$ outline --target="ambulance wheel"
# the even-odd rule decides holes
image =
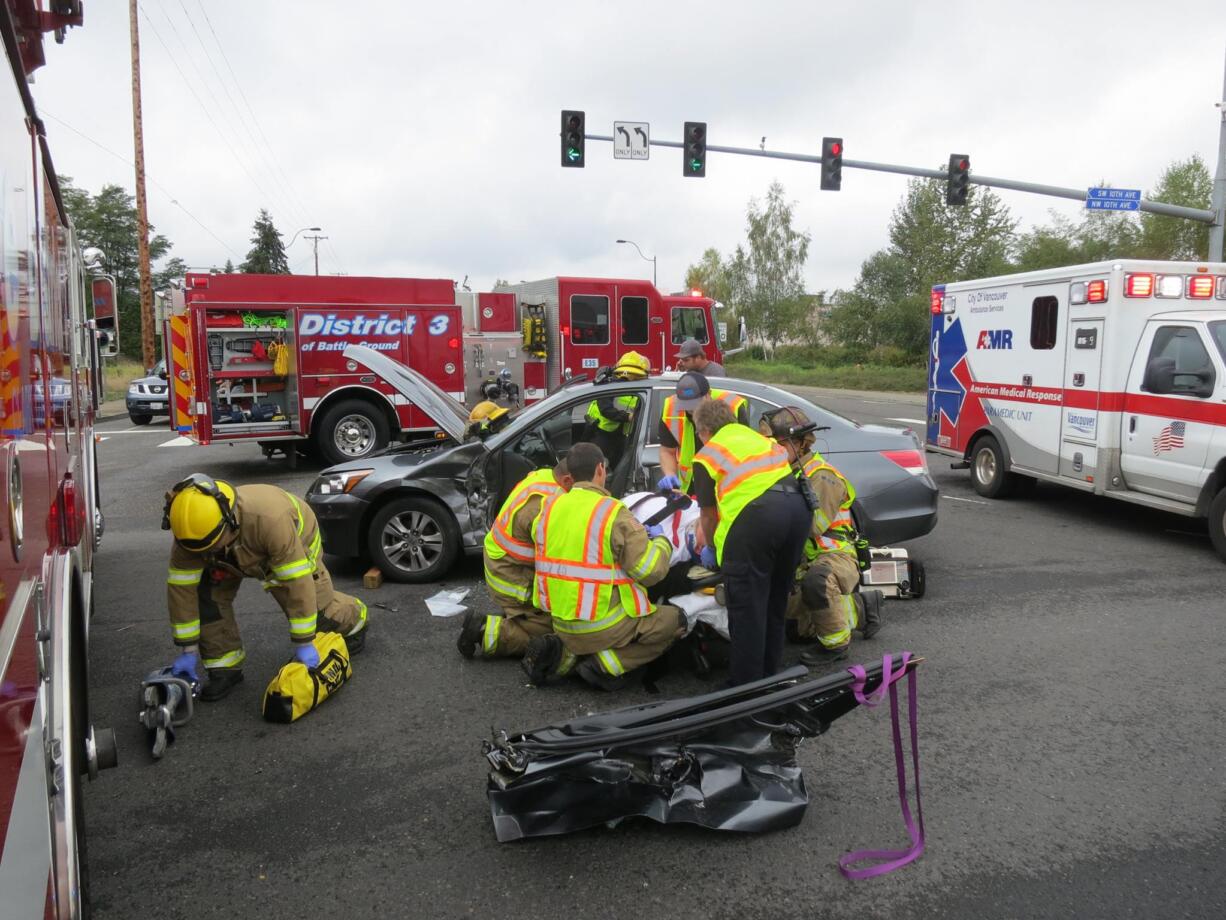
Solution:
[[[1208,528],[1213,547],[1222,558],[1226,561],[1226,489],[1222,489],[1210,503],[1208,511]]]
[[[315,432],[315,438],[320,454],[330,466],[368,456],[386,447],[390,437],[388,423],[380,410],[363,400],[344,400],[330,407],[320,420]]]
[[[975,491],[982,496],[990,498],[1003,498],[1012,493],[1015,487],[1015,476],[1007,471],[1002,450],[994,437],[990,435],[984,435],[976,441],[970,457],[972,485]]]
[[[457,524],[450,512],[438,502],[424,496],[406,496],[388,502],[373,516],[367,536],[367,545],[371,559],[389,580],[405,583],[420,583],[438,580],[452,567],[460,548],[460,536]]]

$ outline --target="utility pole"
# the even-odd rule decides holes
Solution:
[[[318,235],[308,235],[303,238],[313,240],[314,252],[314,273],[317,277],[319,274],[318,247],[319,240],[326,240],[330,237]]]
[[[135,179],[138,233],[139,289],[142,357],[145,369],[153,368],[156,364],[153,307],[152,281],[150,272],[149,233],[145,184],[139,53],[138,12],[137,0],[129,0],[130,22]]]
[[[1224,237],[1226,237],[1226,69],[1224,72],[1222,100],[1217,105],[1220,121],[1219,147],[1215,181],[1212,194],[1211,208],[1216,214],[1216,222],[1210,227],[1209,234],[1208,257],[1210,261],[1226,261],[1224,254]]]

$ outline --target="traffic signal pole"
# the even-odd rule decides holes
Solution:
[[[1220,158],[1214,208],[1209,210],[1188,207],[1143,199],[1139,203],[1139,210],[1162,215],[1187,219],[1207,224],[1211,227],[1210,260],[1222,261],[1222,226],[1218,216],[1222,213],[1222,203],[1219,199],[1226,196],[1226,169]],[[1085,202],[1088,188],[1071,188],[1004,178],[984,176],[971,173],[968,178],[972,184],[1080,201]],[[844,157],[841,164],[846,168],[891,173],[946,181],[951,177],[948,169],[933,169],[849,159]],[[706,151],[739,155],[821,164],[823,158],[818,155],[708,144]],[[649,142],[652,147],[683,148],[683,143],[652,138]],[[585,134],[586,140],[614,142],[612,135]],[[1226,108],[1224,110],[1222,149],[1226,149]],[[1217,247],[1215,251],[1212,241],[1215,230],[1217,234]]]
[[[1218,160],[1216,168],[1216,176],[1212,193],[1211,206],[1218,218],[1209,230],[1209,260],[1214,261],[1224,261],[1224,237],[1226,237],[1226,69],[1224,72],[1222,100],[1217,103],[1220,119],[1220,126]]]

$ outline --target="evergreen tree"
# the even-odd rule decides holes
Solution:
[[[269,212],[262,208],[253,226],[252,246],[240,268],[240,272],[264,274],[289,274],[290,272],[284,245],[280,233],[276,230]]]

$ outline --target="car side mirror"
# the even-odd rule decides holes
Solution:
[[[1169,394],[1174,390],[1175,362],[1174,358],[1154,358],[1147,364],[1142,383],[1142,389],[1157,394]]]

